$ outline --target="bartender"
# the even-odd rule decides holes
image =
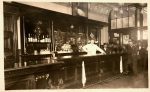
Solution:
[[[94,40],[90,40],[90,43],[84,46],[83,45],[83,50],[87,52],[87,54],[93,54],[91,55],[96,54],[96,51],[100,51],[102,54],[106,54],[103,50],[96,45],[94,44]]]

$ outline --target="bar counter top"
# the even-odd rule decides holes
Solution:
[[[78,55],[74,55],[60,56],[53,58],[50,59],[53,60],[53,64],[52,62],[48,63],[49,62],[44,62],[39,64],[31,65],[21,67],[13,68],[8,68],[4,70],[5,74],[5,77],[8,77],[18,75],[28,74],[37,72],[41,72],[39,70],[41,69],[42,70],[46,68],[47,67],[55,68],[57,66],[61,66],[65,63],[70,62],[75,62],[73,61],[80,62],[81,62],[85,60],[85,61],[91,59],[95,60],[99,58],[102,59],[110,57],[124,55],[122,54],[114,54],[104,55],[99,53],[94,55],[88,54]]]
[[[97,53],[99,54],[88,54],[78,55],[74,55],[60,56],[55,58],[55,60],[59,61],[71,59],[83,59],[87,58],[100,57],[106,57],[111,56],[122,55],[124,54],[109,54],[105,55],[107,54],[103,54]]]
[[[29,68],[33,68],[45,66],[49,66],[58,64],[62,64],[64,62],[55,62],[53,63],[46,63],[33,65],[25,66],[14,68],[8,68],[4,70],[6,72],[18,70],[21,70]]]

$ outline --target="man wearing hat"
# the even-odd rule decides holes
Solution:
[[[138,71],[137,70],[137,55],[138,49],[136,45],[136,42],[132,40],[129,40],[129,44],[127,48],[127,53],[128,59],[127,63],[128,63],[127,69],[128,67],[128,72],[129,74],[133,74],[136,75]]]

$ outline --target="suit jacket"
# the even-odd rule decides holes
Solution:
[[[139,54],[141,58],[143,58],[147,56],[147,50],[145,48],[141,48],[139,51]]]
[[[135,56],[137,55],[138,50],[137,46],[131,46],[133,47],[129,46],[128,45],[127,51],[128,55]]]
[[[110,54],[110,49],[109,48],[103,49],[105,48],[102,48],[103,50],[106,54]]]

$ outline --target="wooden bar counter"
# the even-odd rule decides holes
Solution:
[[[5,83],[6,81],[5,88],[6,90],[17,89],[49,89],[68,88],[82,88],[82,63],[84,60],[85,66],[86,81],[86,85],[87,85],[100,81],[101,81],[113,76],[114,75],[119,74],[120,68],[120,56],[125,55],[123,54],[116,54],[104,55],[98,54],[94,55],[82,54],[80,55],[72,55],[62,56],[57,55],[57,57],[53,59],[51,58],[50,60],[52,61],[41,63],[42,64],[29,65],[25,67],[21,67],[15,68],[5,69]]]

